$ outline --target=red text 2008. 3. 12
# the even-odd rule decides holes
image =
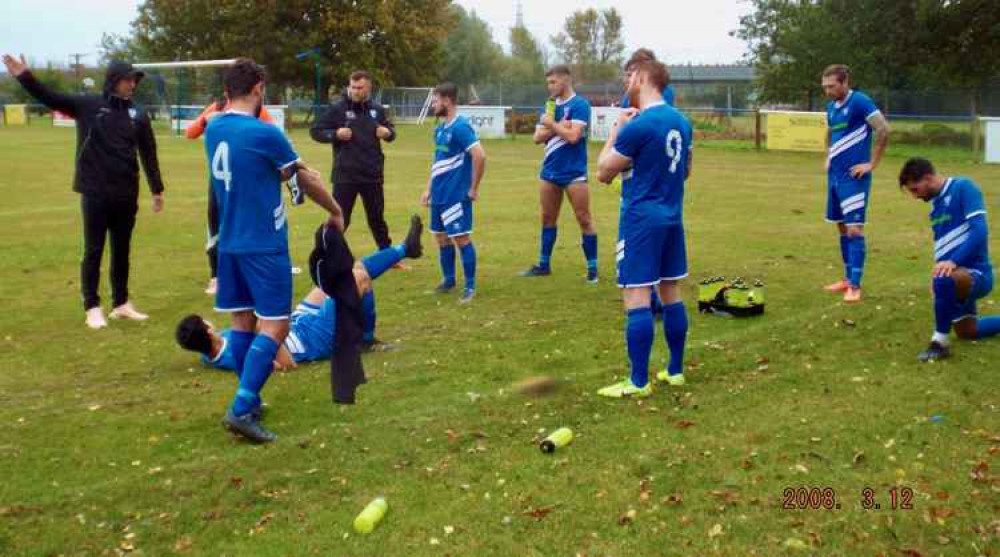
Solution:
[[[782,509],[789,510],[838,510],[845,506],[851,507],[858,504],[861,510],[871,511],[884,510],[913,510],[913,489],[906,487],[897,487],[881,490],[866,487],[853,497],[848,498],[842,503],[835,489],[828,487],[789,487],[783,490]]]

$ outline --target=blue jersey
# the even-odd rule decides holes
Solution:
[[[670,106],[675,106],[675,91],[673,85],[668,85],[662,93],[664,102]],[[631,104],[630,98],[628,94],[625,94],[621,102],[621,108],[629,108]]]
[[[290,331],[284,344],[297,363],[329,359],[332,354],[335,333],[336,313],[336,305],[333,299],[327,298],[320,307],[304,302],[299,304],[291,318]]]
[[[202,355],[202,362],[207,365],[220,369],[232,371],[236,371],[236,364],[235,359],[230,348],[231,329],[225,329],[219,333],[223,340],[223,344],[219,352],[215,358],[211,358],[206,355]]]
[[[677,110],[660,101],[646,108],[630,122],[621,129],[614,146],[617,153],[631,160],[632,168],[623,172],[621,217],[631,222],[643,222],[665,224],[680,224],[682,220],[683,190],[688,168],[688,155],[693,147],[691,125]]]
[[[333,341],[335,333],[335,320],[336,307],[333,299],[327,298],[321,308],[305,302],[300,303],[291,317],[289,333],[284,342],[284,346],[289,352],[296,363],[318,361],[331,358],[333,350]],[[225,329],[219,333],[223,340],[223,346],[215,358],[202,355],[202,362],[215,368],[232,371],[236,369],[235,359],[230,350],[231,329]]]
[[[218,204],[220,225],[218,245],[219,253],[240,254],[268,254],[288,252],[287,217],[281,190],[281,170],[297,161],[298,157],[284,133],[276,126],[262,122],[252,116],[234,112],[229,112],[215,118],[208,124],[205,134],[205,145],[209,163],[212,192]]]
[[[931,200],[932,208],[930,219],[935,241],[935,262],[951,260],[958,266],[977,270],[987,274],[993,274],[988,252],[988,241],[981,242],[980,246],[958,261],[952,259],[956,252],[969,238],[969,220],[973,218],[985,218],[986,211],[981,190],[969,178],[950,178],[939,193]]]
[[[583,132],[578,142],[574,144],[570,144],[558,135],[554,134],[545,144],[541,175],[541,179],[558,184],[565,184],[587,176],[587,131],[591,118],[591,104],[581,96],[575,94],[567,100],[556,100],[554,122],[570,122],[584,124]]]
[[[878,109],[868,96],[858,91],[851,90],[843,101],[830,101],[827,106],[827,122],[830,133],[830,146],[828,155],[831,173],[846,174],[850,168],[858,164],[869,162],[871,157],[872,129],[868,122],[871,117],[880,113]]]
[[[431,204],[449,205],[466,201],[472,184],[473,174],[473,164],[469,151],[480,142],[468,119],[463,116],[457,116],[452,121],[439,125],[434,132],[435,142],[434,160],[431,172]]]

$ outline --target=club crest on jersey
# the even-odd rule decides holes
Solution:
[[[352,110],[347,110],[345,114],[346,118],[349,119],[355,119],[356,115],[354,111]]]
[[[845,117],[848,115],[849,111],[847,107],[846,107],[842,109],[842,113]]]
[[[950,194],[946,196],[945,196],[943,200],[945,206],[948,207],[950,204],[951,199],[951,195]]]
[[[129,108],[128,111],[129,115],[131,119],[135,120],[137,116],[137,110],[134,108]]]
[[[371,109],[369,112],[370,115],[373,119],[377,117],[377,113],[375,109]]]

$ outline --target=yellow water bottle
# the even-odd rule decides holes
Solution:
[[[545,108],[545,114],[553,118],[555,117],[556,102],[554,98],[550,98],[546,101]]]
[[[566,427],[562,427],[552,433],[540,443],[540,450],[545,453],[550,453],[554,452],[556,448],[560,448],[569,445],[573,438],[573,431]]]
[[[371,533],[387,512],[388,506],[384,497],[377,497],[369,503],[354,521],[354,528],[356,532],[363,534]]]

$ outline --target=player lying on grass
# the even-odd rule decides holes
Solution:
[[[300,363],[327,360],[333,354],[336,329],[336,302],[330,298],[318,287],[314,287],[298,305],[291,316],[289,333],[280,347],[274,360],[274,368],[280,370],[294,368]],[[353,270],[354,281],[364,309],[364,346],[366,351],[384,351],[393,349],[391,345],[378,341],[375,337],[376,311],[373,281],[405,257],[419,257],[422,252],[420,237],[423,225],[417,217],[412,223],[406,243],[381,250],[355,263]],[[182,319],[176,328],[176,340],[182,348],[202,354],[202,362],[218,369],[238,372],[235,356],[229,348],[232,331],[228,328],[218,332],[212,324],[195,313]]]
[[[976,301],[990,293],[993,286],[993,273],[988,251],[988,234],[985,206],[980,188],[970,178],[948,177],[937,174],[932,164],[925,159],[913,158],[906,162],[899,175],[899,184],[915,198],[931,203],[930,220],[935,242],[934,249],[935,264],[932,271],[932,288],[934,296],[935,330],[928,348],[919,354],[918,360],[927,362],[949,357],[949,333],[953,327],[960,339],[983,339],[1000,333],[1000,316],[977,317]]]

